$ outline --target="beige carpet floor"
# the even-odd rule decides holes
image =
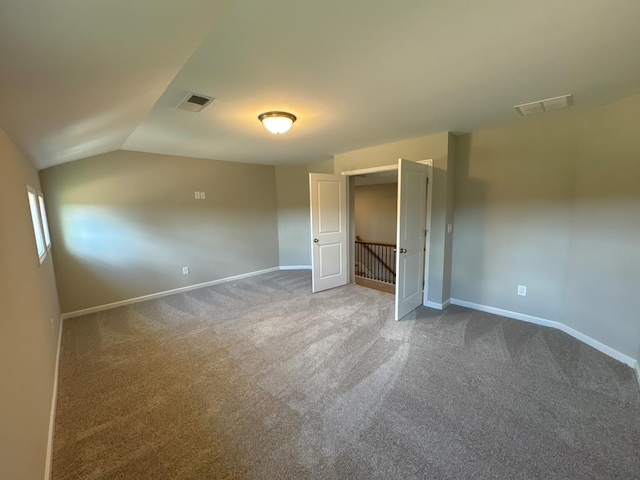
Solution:
[[[64,321],[53,464],[53,479],[619,479],[640,478],[640,395],[633,370],[558,331],[458,307],[440,311],[421,308],[401,323],[392,321],[393,296],[354,285],[311,295],[309,271],[277,272]]]

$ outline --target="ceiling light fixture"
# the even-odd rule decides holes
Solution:
[[[272,111],[260,114],[258,118],[263,124],[266,129],[272,133],[277,134],[286,133],[297,119],[297,117],[290,113],[279,111]]]

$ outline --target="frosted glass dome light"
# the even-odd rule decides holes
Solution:
[[[285,112],[273,111],[271,112],[266,112],[259,115],[258,118],[263,124],[266,129],[272,133],[277,134],[281,134],[286,133],[297,119],[295,115]]]

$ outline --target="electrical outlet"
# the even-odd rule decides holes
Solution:
[[[182,269],[183,276],[184,275],[188,275],[189,273],[189,268],[188,266],[184,266]]]
[[[200,192],[196,191],[195,193],[194,191],[194,196],[196,200],[199,200],[201,198],[200,194],[201,196]]]
[[[205,192],[200,192],[200,199],[204,200],[206,197]]]
[[[448,223],[447,228],[447,233],[452,233],[453,227],[452,223]]]
[[[517,294],[520,296],[526,296],[527,294],[527,286],[523,285],[518,285]]]

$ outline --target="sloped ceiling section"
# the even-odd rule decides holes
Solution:
[[[613,101],[640,91],[640,64],[638,60],[640,1],[556,0],[422,0],[312,1],[290,0],[235,0],[219,28],[215,28],[185,65],[157,104],[124,145],[126,149],[255,163],[282,164],[316,161],[342,152],[442,131],[465,132],[526,120],[515,111],[513,105],[573,93],[576,110]],[[268,133],[256,119],[259,112],[284,109],[299,118],[289,133],[278,137]],[[216,101],[199,115],[174,109],[189,90],[215,97]],[[543,115],[566,115],[569,110]]]
[[[564,0],[397,0],[319,0],[0,0],[0,124],[39,168],[122,148],[139,151],[266,164],[293,164],[327,159],[338,153],[437,132],[465,132],[531,120],[520,116],[512,106],[572,93],[575,107],[542,115],[560,115],[617,100],[640,91],[640,64],[638,60],[640,1]],[[273,136],[256,120],[261,111],[288,110],[299,118],[287,135]],[[190,90],[216,99],[199,114],[174,108]]]
[[[0,5],[0,69],[0,125],[39,169],[101,153],[119,149],[149,111],[228,6],[230,0],[120,0],[98,1],[76,0],[3,0]]]

